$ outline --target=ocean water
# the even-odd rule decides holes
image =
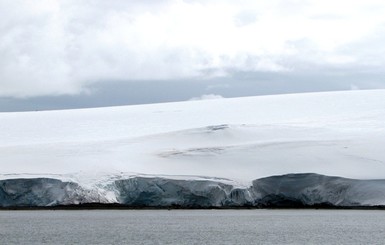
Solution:
[[[169,210],[93,210],[57,211],[0,211],[0,244],[385,244],[385,211],[375,210]]]

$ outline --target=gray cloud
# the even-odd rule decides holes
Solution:
[[[385,88],[385,82],[383,81],[384,73],[369,76],[365,73],[351,70],[349,73],[341,72],[329,72],[320,70],[318,71],[308,71],[300,74],[294,73],[259,72],[232,72],[230,76],[223,78],[214,78],[203,80],[185,80],[167,81],[163,80],[131,81],[116,81],[93,83],[88,89],[92,91],[87,94],[52,96],[45,96],[26,98],[0,98],[0,111],[19,111],[64,109],[109,106],[152,103],[179,101],[187,100],[199,97],[205,94],[213,94],[220,95],[227,98],[233,97],[293,93],[325,91],[340,90],[363,89]]]
[[[153,1],[102,1],[71,0],[65,1],[51,0],[31,1],[27,0],[9,1],[0,1],[0,95],[4,103],[12,98],[25,98],[18,101],[25,101],[29,98],[43,96],[62,98],[102,98],[101,94],[115,94],[109,90],[118,84],[123,88],[149,84],[172,84],[183,83],[187,90],[194,81],[200,93],[185,95],[184,99],[205,94],[201,87],[218,86],[223,82],[235,90],[244,86],[249,91],[219,94],[225,96],[248,95],[251,90],[256,95],[261,87],[282,86],[268,91],[301,91],[324,87],[324,81],[320,81],[319,76],[336,82],[325,87],[338,90],[341,84],[362,87],[382,87],[384,83],[377,78],[382,75],[382,68],[385,64],[383,44],[385,40],[384,28],[385,18],[383,12],[385,5],[381,1],[371,0],[363,2],[337,1],[286,1],[282,0],[264,1],[181,1],[175,0]],[[142,94],[142,98],[134,101],[165,101],[158,96]],[[255,89],[250,89],[251,79],[258,85]],[[264,84],[267,80],[274,81],[271,85]],[[349,82],[340,82],[344,79],[354,79]],[[175,94],[172,99],[183,99]],[[307,79],[306,83],[295,82]]]

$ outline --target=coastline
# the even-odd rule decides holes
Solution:
[[[258,205],[254,206],[250,205],[244,206],[210,206],[206,207],[198,206],[194,206],[188,207],[175,205],[171,206],[136,206],[113,203],[108,204],[102,203],[85,203],[83,204],[60,205],[52,206],[18,206],[0,207],[0,211],[11,211],[38,210],[254,210],[252,209],[259,210],[291,210],[289,209],[297,210],[301,209],[320,210],[385,210],[385,205],[365,206],[338,206],[327,204],[303,205]]]

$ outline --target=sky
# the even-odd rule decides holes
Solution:
[[[273,94],[304,92],[385,88],[385,3],[381,0],[322,0],[241,0],[237,1],[217,0],[116,0],[112,1],[98,0],[0,0],[0,111],[46,110],[135,104]]]

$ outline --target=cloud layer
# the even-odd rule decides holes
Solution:
[[[357,1],[309,1],[287,0],[257,1],[193,1],[169,0],[153,1],[53,0],[20,0],[10,1],[0,0],[0,97],[24,97],[86,93],[91,84],[110,81],[206,79],[231,76],[235,73],[246,72],[303,73],[315,70],[328,72],[345,73],[358,70],[370,74],[379,73],[385,64],[385,14],[385,4],[380,0]]]

